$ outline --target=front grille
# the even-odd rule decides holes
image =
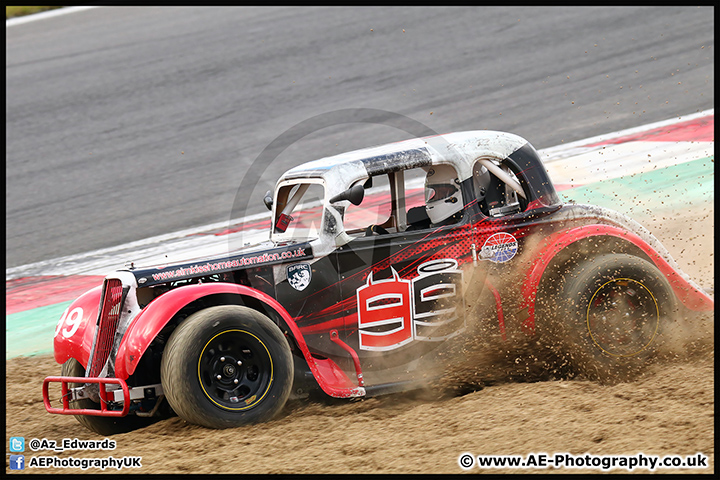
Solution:
[[[98,322],[92,359],[90,361],[90,366],[88,370],[87,377],[97,377],[105,364],[111,351],[120,316],[123,298],[123,288],[121,280],[117,279],[108,279],[105,284],[100,314]]]

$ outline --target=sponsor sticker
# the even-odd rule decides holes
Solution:
[[[511,234],[505,232],[501,232],[492,235],[486,240],[480,251],[481,258],[489,260],[495,263],[504,263],[510,260],[516,255],[518,248],[518,243],[515,237]]]
[[[287,278],[290,285],[296,290],[301,291],[305,289],[310,284],[312,277],[312,271],[310,265],[306,263],[287,266]]]
[[[262,252],[236,256],[204,263],[178,265],[167,269],[159,268],[153,270],[150,277],[143,277],[137,281],[144,284],[151,280],[150,285],[154,282],[170,281],[182,278],[187,278],[200,275],[220,273],[244,267],[278,263],[284,263],[312,258],[312,249],[307,243],[290,248],[273,249]]]

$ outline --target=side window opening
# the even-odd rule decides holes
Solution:
[[[351,204],[345,210],[343,223],[346,233],[357,236],[364,234],[366,230],[369,226],[376,225],[382,226],[386,229],[395,227],[392,215],[392,198],[390,186],[390,180],[387,174],[370,177],[365,183],[365,192],[363,200],[361,204],[356,206]]]
[[[349,205],[344,213],[344,226],[346,233],[352,236],[361,236],[389,234],[407,231],[418,230],[457,223],[462,219],[464,211],[461,185],[454,168],[448,164],[429,167],[416,168],[373,176],[365,182],[365,194],[361,205]]]
[[[427,174],[426,169],[419,168],[415,168],[405,171],[405,198],[406,220],[406,230],[419,230],[429,228],[431,222],[427,212],[425,198],[425,182]]]
[[[318,236],[321,228],[323,213],[323,207],[324,189],[322,184],[316,183],[301,183],[282,186],[278,191],[276,203],[275,216],[273,220],[273,234],[291,238],[309,238]]]
[[[500,217],[517,213],[524,211],[527,206],[527,202],[519,180],[512,170],[505,165],[500,164],[496,161],[488,159],[479,159],[474,166],[473,183],[475,194],[478,200],[478,204],[483,214],[490,217]]]

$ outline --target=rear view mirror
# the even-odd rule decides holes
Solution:
[[[359,205],[362,201],[364,197],[364,189],[363,185],[358,184],[346,190],[335,196],[328,201],[331,203],[335,203],[341,201],[348,200],[354,205]]]

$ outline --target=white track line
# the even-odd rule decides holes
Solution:
[[[586,185],[591,183],[619,178],[626,178],[664,168],[712,156],[714,152],[714,142],[674,142],[652,141],[632,141],[626,143],[605,145],[582,152],[578,151],[572,156],[560,158],[550,157],[550,161],[544,159],[545,166],[554,185],[568,185],[572,188]]]
[[[543,162],[546,163],[559,160],[566,157],[584,153],[591,149],[599,149],[603,146],[593,147],[587,147],[587,145],[592,145],[608,141],[617,138],[636,134],[656,129],[662,127],[713,115],[714,115],[714,108],[693,114],[685,115],[636,127],[575,141],[544,149],[540,151]]]
[[[96,6],[72,6],[70,7],[63,7],[56,9],[46,11],[24,16],[11,18],[6,20],[6,28],[13,26],[29,23],[35,21],[78,12],[91,9],[100,8]]]

